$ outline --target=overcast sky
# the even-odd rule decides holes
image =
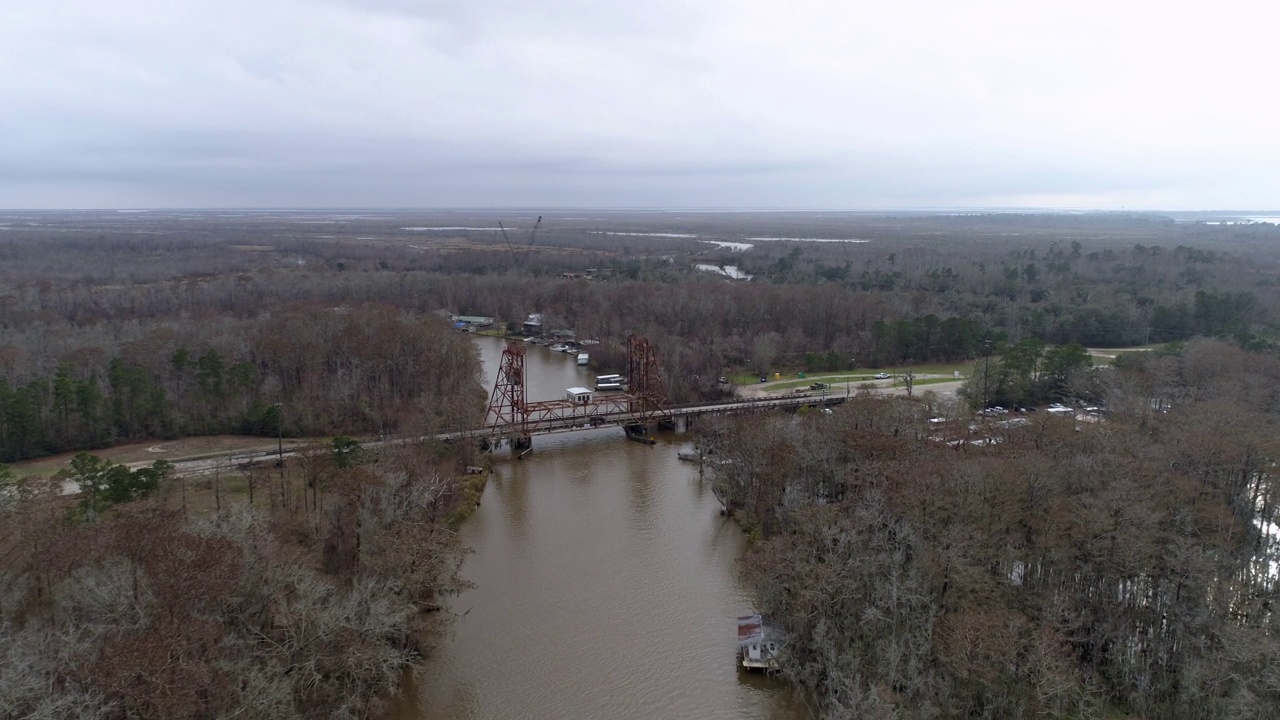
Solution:
[[[600,206],[861,208],[1036,207],[1207,209],[1280,209],[1280,4],[1268,0],[932,1],[600,0],[16,0],[0,4],[0,208]]]

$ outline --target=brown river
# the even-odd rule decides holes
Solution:
[[[735,617],[753,610],[752,596],[737,577],[737,563],[746,543],[738,526],[718,515],[719,504],[692,464],[678,460],[676,453],[688,440],[685,435],[661,434],[655,447],[627,441],[619,427],[534,437],[532,454],[515,462],[505,446],[495,453],[494,471],[477,512],[461,527],[462,542],[474,550],[462,572],[476,587],[449,602],[453,612],[461,614],[439,652],[425,663],[424,679],[394,713],[397,719],[467,720],[521,718],[656,719],[704,718],[794,720],[811,718],[802,697],[778,680],[737,670]],[[526,360],[529,400],[558,399],[568,386],[594,386],[594,374],[577,366],[573,356],[529,345]],[[503,345],[498,339],[478,337],[488,384],[493,382]]]

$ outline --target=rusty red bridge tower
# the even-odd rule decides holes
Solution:
[[[670,420],[669,403],[653,346],[645,339],[632,334],[627,340],[627,388],[625,392],[581,393],[557,400],[528,402],[526,392],[525,344],[521,341],[509,341],[504,349],[486,415],[484,428],[491,448],[504,441],[508,442],[515,453],[522,454],[531,448],[533,435],[612,425],[623,426],[629,438],[652,442],[648,431],[658,423]]]
[[[531,436],[528,430],[528,415],[526,399],[525,364],[525,344],[519,341],[509,341],[504,349],[498,373],[486,415],[485,424],[486,428],[501,428],[501,432],[495,434],[494,441],[509,440],[514,449],[528,449],[531,444]]]

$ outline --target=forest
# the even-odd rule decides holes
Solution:
[[[155,319],[80,335],[47,374],[35,374],[0,386],[0,435],[4,440],[0,460],[11,461],[70,450],[103,447],[144,439],[223,434],[310,436],[462,427],[475,419],[479,390],[475,350],[466,338],[452,332],[444,318],[375,305],[334,307],[297,302],[245,317]]]
[[[1096,378],[1101,400],[1111,410],[1097,423],[1040,412],[1024,424],[984,421],[973,429],[931,421],[929,402],[866,396],[830,414],[725,422],[707,433],[703,445],[730,462],[717,465],[717,490],[758,541],[744,568],[769,613],[787,630],[783,672],[814,692],[826,718],[1121,717],[1198,718],[1270,718],[1280,705],[1280,620],[1273,608],[1280,593],[1280,490],[1274,471],[1280,390],[1280,359],[1219,340],[1196,340],[1174,350],[1144,355]]]
[[[422,437],[475,425],[483,415],[487,388],[473,344],[448,321],[453,314],[494,316],[499,330],[517,331],[528,314],[601,343],[590,355],[598,370],[624,369],[626,336],[635,332],[654,342],[672,401],[721,397],[718,376],[967,362],[973,369],[960,404],[925,392],[906,400],[859,398],[837,411],[715,425],[704,439],[727,457],[715,489],[755,541],[743,567],[766,609],[790,631],[788,676],[812,691],[824,717],[1273,717],[1280,700],[1277,672],[1274,478],[1280,227],[1222,217],[1149,214],[545,212],[361,212],[0,213],[0,463],[79,453],[56,478],[0,466],[0,717],[222,716],[239,707],[270,717],[371,717],[448,624],[440,599],[464,586],[454,525],[479,494],[463,472],[478,458]],[[175,482],[164,463],[130,469],[95,454],[125,444],[218,434],[313,440],[299,460]],[[976,409],[1084,401],[1106,408],[1099,423],[1028,413],[1023,423],[982,422]],[[1144,346],[1107,366],[1088,348]],[[96,661],[109,645],[121,660],[109,667]]]
[[[164,460],[137,472],[82,452],[58,478],[20,478],[0,475],[0,718],[229,717],[379,717],[404,676],[441,636],[447,623],[439,611],[438,600],[467,586],[458,574],[465,552],[453,530],[459,509],[474,501],[459,478],[454,451],[428,442],[381,448],[355,461],[350,455],[318,448],[291,462],[289,473],[259,467],[243,471],[257,477],[258,501],[246,500],[229,478],[179,482],[168,479]],[[60,492],[67,481],[81,489],[75,497]]]
[[[494,316],[514,329],[529,313],[603,343],[596,360],[604,369],[620,367],[628,333],[643,334],[661,348],[669,395],[677,402],[719,396],[715,379],[727,371],[829,370],[971,359],[999,353],[1029,337],[1050,345],[1118,347],[1210,336],[1231,337],[1252,348],[1271,348],[1280,291],[1275,249],[1280,227],[1265,224],[1213,225],[1149,215],[1049,215],[677,214],[548,215],[535,236],[525,215],[496,213],[492,219],[457,214],[51,213],[0,217],[0,462],[154,437],[230,432],[259,434],[400,433],[424,423],[437,427],[466,425],[475,410],[440,404],[440,389],[471,383],[461,339],[429,347],[411,331],[419,326],[440,338],[449,313]],[[755,276],[746,283],[695,269],[697,265],[736,265]],[[482,227],[505,218],[515,242]],[[859,242],[758,240],[754,237],[845,239]],[[716,246],[713,241],[752,246],[744,251]]]

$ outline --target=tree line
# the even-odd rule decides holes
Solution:
[[[351,433],[398,433],[464,425],[475,419],[481,394],[476,348],[437,315],[411,313],[384,306],[328,306],[295,303],[242,319],[222,318],[206,322],[160,321],[140,326],[135,335],[113,345],[79,345],[56,358],[58,363],[44,372],[29,365],[18,372],[18,362],[11,358],[8,374],[0,370],[0,460],[10,462],[68,450],[97,448],[136,440],[226,433],[300,436]]]

